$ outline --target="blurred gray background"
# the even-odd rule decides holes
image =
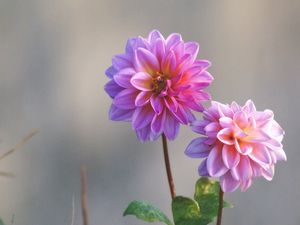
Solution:
[[[226,194],[226,198],[234,204],[235,209],[225,209],[223,225],[300,225],[300,215],[299,113],[300,83],[300,0],[277,1],[273,0],[230,1],[214,0],[154,0],[150,1],[132,0],[54,0],[50,1],[36,0],[0,0],[0,152],[4,152],[35,127],[41,132],[21,150],[0,162],[0,171],[11,171],[17,176],[12,179],[0,177],[0,215],[9,225],[13,216],[15,225],[67,225],[71,223],[73,195],[75,200],[75,225],[81,225],[79,168],[82,163],[88,167],[88,202],[91,225],[130,225],[147,224],[132,217],[122,218],[123,210],[131,200],[142,199],[152,203],[163,210],[171,217],[169,195],[160,140],[141,145],[128,123],[108,121],[108,111],[111,101],[103,90],[103,86],[108,80],[103,72],[110,65],[112,55],[123,52],[127,37],[147,34],[156,27],[165,35],[179,31],[185,40],[194,40],[200,43],[200,58],[210,59],[214,63],[210,70],[215,79],[209,90],[215,100],[228,103],[235,100],[242,104],[251,97],[261,111],[266,108],[274,110],[276,119],[286,131],[284,146],[289,161],[277,164],[274,180],[270,182],[260,179],[256,180],[250,189],[244,193],[237,191],[231,194]],[[191,160],[182,153],[190,140],[196,136],[189,128],[184,127],[175,141],[170,144],[172,165],[178,194],[192,196],[197,175],[198,160]]]

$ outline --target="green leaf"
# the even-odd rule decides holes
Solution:
[[[0,217],[0,225],[4,225],[4,223]]]
[[[175,225],[199,225],[200,213],[200,209],[197,202],[192,199],[180,196],[178,196],[173,199],[172,204],[172,209]]]
[[[143,220],[147,222],[162,222],[168,225],[173,225],[171,221],[167,218],[167,216],[158,209],[146,202],[142,201],[132,201],[126,209],[123,214],[123,216],[129,215],[133,215],[137,217],[139,219]]]
[[[196,184],[195,193],[194,197],[198,204],[201,210],[201,212],[200,225],[206,225],[214,220],[218,213],[219,201],[219,193],[220,187],[219,182],[210,180],[207,178],[203,177],[198,180]],[[225,208],[231,206],[228,202],[224,201],[223,207]]]

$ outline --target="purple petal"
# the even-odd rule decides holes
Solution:
[[[131,78],[131,84],[136,88],[143,91],[148,91],[152,90],[152,76],[147,73],[141,72],[137,73]]]
[[[207,170],[207,164],[206,166],[207,162],[207,159],[204,159],[201,163],[198,168],[198,172],[200,176],[210,177],[208,176],[210,176]]]
[[[163,40],[161,39],[157,39],[155,43],[154,50],[153,48],[153,53],[155,54],[159,62],[160,61],[163,59],[163,58],[165,54],[165,44]]]
[[[143,48],[139,48],[137,51],[137,60],[142,67],[144,72],[153,73],[155,73],[159,71],[160,69],[160,65],[155,55],[150,52],[150,51]]]
[[[129,110],[121,109],[112,104],[109,111],[109,118],[114,121],[125,121],[130,122],[133,114],[134,112],[134,110]]]
[[[232,192],[236,190],[239,186],[240,185],[240,181],[235,180],[230,173],[231,172],[228,172],[220,178],[220,185],[223,191],[226,192]]]
[[[112,66],[111,66],[105,71],[105,75],[106,73],[107,77],[112,78],[113,78],[113,77],[117,72],[117,70]]]
[[[137,130],[136,131],[137,136],[140,141],[143,142],[144,142],[151,139],[151,130],[150,125],[147,126],[141,129]]]
[[[164,110],[162,113],[158,114],[155,115],[152,121],[151,125],[151,129],[153,132],[158,134],[162,132],[163,128],[163,125],[165,121],[166,113]]]
[[[247,143],[245,142],[241,142],[236,139],[235,140],[235,147],[238,152],[244,155],[248,155],[252,152],[253,148],[252,144]]]
[[[186,42],[184,45],[185,49],[185,53],[189,54],[193,56],[193,62],[196,58],[199,50],[199,44],[195,42]]]
[[[140,107],[136,109],[133,115],[132,120],[132,125],[134,129],[138,130],[143,128],[149,124],[152,120],[155,114],[151,107],[147,106],[143,106],[145,107]]]
[[[274,167],[274,165],[270,165],[270,166],[263,168],[262,168],[261,172],[263,177],[269,181],[271,181],[273,178],[275,172]]]
[[[135,104],[135,100],[138,93],[136,90],[132,89],[126,89],[117,94],[113,100],[113,104],[122,109],[132,109],[136,107]]]
[[[122,87],[127,88],[131,88],[132,86],[130,81],[133,75],[136,73],[134,69],[130,68],[126,68],[119,71],[113,78],[117,84],[121,86]]]
[[[240,156],[233,146],[225,145],[224,145],[222,149],[222,158],[225,165],[228,169],[230,169],[237,166],[240,160]]]
[[[192,125],[192,130],[197,133],[204,135],[205,133],[204,127],[206,127],[210,122],[206,120],[197,120],[193,122]]]
[[[176,59],[175,55],[173,51],[170,51],[167,55],[166,54],[162,60],[162,73],[165,74],[173,74],[173,73],[176,69]]]
[[[123,90],[125,89],[121,87],[113,80],[110,80],[104,87],[104,89],[111,98],[115,98],[115,96]]]
[[[247,100],[246,104],[242,107],[242,110],[249,114],[256,112],[256,108],[252,100]]]
[[[162,98],[158,96],[152,95],[152,96],[150,100],[151,105],[154,111],[158,114],[160,114],[163,110],[164,106],[163,104],[164,100]]]
[[[176,111],[178,107],[178,104],[175,98],[171,96],[166,96],[164,99],[166,105],[170,111]]]
[[[178,121],[184,124],[187,124],[188,122],[188,118],[184,108],[180,105],[178,105],[178,107],[177,111],[171,111],[172,114],[176,117]]]
[[[123,54],[118,54],[120,55],[115,55],[112,60],[112,63],[114,67],[118,70],[125,69],[123,68],[131,67],[133,66],[130,60],[127,55]]]
[[[202,158],[207,157],[210,151],[211,147],[203,143],[207,138],[203,137],[202,137],[192,140],[191,142],[188,146],[185,151],[185,154],[192,158]]]
[[[164,133],[169,140],[171,140],[175,139],[178,133],[179,129],[179,124],[175,118],[168,112],[166,114],[165,123],[163,125],[163,129]]]
[[[224,164],[222,158],[222,154],[221,149],[219,145],[215,145],[217,146],[214,146],[212,150],[211,150],[207,159],[207,169],[211,177],[219,177],[225,174],[228,170],[228,169]]]
[[[127,54],[132,55],[133,55],[137,45],[137,39],[139,39],[135,37],[133,38],[129,38],[126,44],[126,50],[125,50]]]
[[[150,101],[150,98],[152,94],[151,92],[143,91],[141,91],[137,96],[135,100],[135,105],[138,107],[144,106],[146,104]]]
[[[228,128],[233,127],[233,120],[231,118],[227,117],[223,117],[219,119],[219,124],[224,128]]]

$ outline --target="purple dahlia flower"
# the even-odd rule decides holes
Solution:
[[[154,30],[149,34],[148,38],[138,37],[129,39],[126,46],[125,53],[113,56],[112,65],[106,71],[106,75],[111,79],[105,86],[105,90],[113,100],[109,113],[110,119],[117,121],[127,121],[132,123],[132,127],[136,131],[138,138],[142,141],[157,139],[159,135],[164,134],[169,140],[173,140],[177,136],[180,124],[187,124],[195,120],[192,110],[200,112],[204,109],[200,103],[210,99],[210,95],[202,90],[212,82],[213,78],[206,70],[210,65],[209,61],[196,59],[198,53],[199,47],[196,42],[184,42],[179,34],[174,33],[170,35],[165,39],[158,30]]]
[[[284,131],[274,119],[273,112],[269,110],[261,111],[257,111],[252,101],[249,99],[243,107],[234,102],[230,105],[225,105],[218,102],[212,102],[212,106],[203,112],[203,121],[193,121],[192,130],[204,136],[194,139],[187,148],[185,153],[192,158],[205,158],[199,166],[199,174],[202,176],[208,176],[216,178],[220,178],[220,183],[221,187],[224,192],[231,192],[235,190],[239,187],[244,191],[249,188],[254,177],[258,177],[262,176],[268,180],[272,180],[274,173],[274,166],[278,160],[286,160],[286,155],[282,148],[281,140],[283,139]]]

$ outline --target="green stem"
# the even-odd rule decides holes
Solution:
[[[172,199],[174,199],[176,197],[175,188],[174,182],[171,170],[170,161],[168,152],[168,148],[166,136],[163,133],[162,135],[162,140],[163,146],[164,158],[166,169],[168,180],[170,191]]]
[[[219,203],[218,212],[217,221],[216,225],[221,225],[222,216],[223,206],[223,199],[224,193],[221,188],[220,186],[219,195]]]

